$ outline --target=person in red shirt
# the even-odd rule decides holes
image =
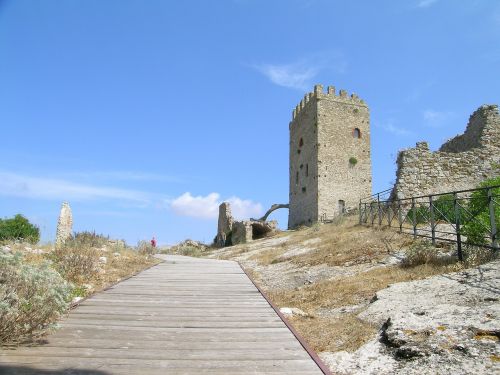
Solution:
[[[151,241],[151,245],[154,249],[156,246],[156,240],[154,236],[153,237]]]

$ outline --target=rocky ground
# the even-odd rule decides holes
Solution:
[[[455,273],[435,276],[421,280],[394,284],[376,293],[376,300],[359,314],[360,318],[381,327],[378,335],[354,352],[321,353],[321,357],[335,372],[343,374],[486,374],[500,373],[500,261],[495,261],[472,269]]]
[[[500,373],[500,260],[467,269],[454,261],[441,261],[446,252],[436,250],[441,256],[424,260],[429,264],[403,265],[412,242],[390,230],[376,230],[358,226],[353,221],[283,233],[277,236],[242,245],[211,251],[208,257],[237,260],[246,268],[280,308],[333,372],[339,374],[461,374]]]

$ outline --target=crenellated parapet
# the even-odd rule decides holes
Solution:
[[[336,95],[336,90],[334,86],[328,86],[326,92],[325,92],[322,84],[318,84],[314,86],[313,91],[308,93],[304,95],[304,97],[300,102],[295,108],[292,113],[292,121],[299,116],[302,111],[314,100],[323,100],[321,99],[331,100],[354,105],[363,106],[367,106],[365,102],[361,99],[353,92],[350,96],[347,91],[342,89]]]

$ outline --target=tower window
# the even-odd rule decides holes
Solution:
[[[299,179],[299,173],[297,170],[296,175],[296,179],[295,184],[298,185]]]
[[[308,164],[306,164],[306,169],[305,173],[306,177],[309,175],[309,171]]]
[[[305,193],[306,191],[306,187],[302,187],[302,192]]]
[[[354,128],[352,134],[354,138],[360,139],[361,137],[361,132],[359,128]]]
[[[299,143],[299,147],[302,147],[304,143],[303,140],[303,138],[300,138]]]

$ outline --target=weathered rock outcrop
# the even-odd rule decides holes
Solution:
[[[71,209],[68,202],[63,202],[60,213],[57,226],[56,239],[55,244],[57,248],[63,245],[65,241],[72,237],[72,228],[73,222]]]
[[[358,316],[364,320],[377,325],[381,328],[379,337],[364,345],[354,353],[343,352],[322,354],[322,358],[339,374],[461,374],[500,373],[500,261],[495,261],[476,268],[456,273],[436,276],[421,280],[394,284],[378,292],[376,300]]]

